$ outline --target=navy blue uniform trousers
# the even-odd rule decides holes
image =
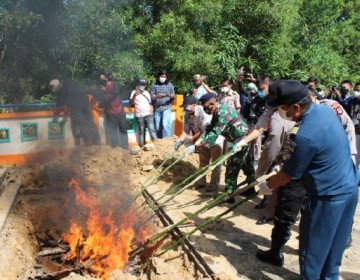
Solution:
[[[358,199],[358,187],[354,187],[353,193],[333,196],[309,196],[305,202],[305,209],[302,215],[300,225],[300,237],[299,250],[301,279],[308,280],[327,279],[338,279],[342,255],[346,247],[348,238],[351,231],[353,219]]]

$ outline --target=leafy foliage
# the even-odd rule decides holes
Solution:
[[[129,91],[135,79],[141,76],[152,82],[157,71],[164,68],[168,71],[177,92],[184,92],[192,86],[192,76],[198,73],[208,75],[208,83],[215,88],[223,78],[235,78],[239,66],[247,65],[255,75],[268,74],[276,78],[291,78],[305,80],[310,76],[317,76],[322,84],[330,85],[343,79],[360,80],[359,68],[360,64],[360,14],[360,2],[355,0],[262,0],[250,2],[243,0],[103,0],[2,0],[0,6],[0,102],[9,103],[32,102],[49,99],[48,81],[53,78],[74,79],[85,85],[93,84],[99,70],[104,70],[112,74],[114,78],[122,83],[125,91]]]

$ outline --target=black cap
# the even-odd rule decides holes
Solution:
[[[281,105],[291,105],[296,103],[306,97],[309,97],[309,94],[306,88],[301,82],[294,80],[288,80],[278,83],[278,84],[276,88],[276,98],[272,99],[271,99],[265,104],[269,108],[275,108]],[[272,88],[272,91],[274,91],[274,88]]]
[[[196,104],[198,103],[198,99],[194,96],[192,95],[188,95],[184,97],[183,104],[179,106],[185,108],[186,106]]]
[[[216,98],[216,96],[213,92],[209,92],[205,94],[199,99],[199,102],[204,103],[208,102],[210,99],[215,98]]]
[[[277,93],[277,88],[279,85],[281,83],[287,80],[278,80],[271,82],[269,85],[268,92],[269,90],[269,95],[276,97]]]
[[[137,85],[140,86],[146,86],[147,81],[144,79],[140,79],[137,81]]]

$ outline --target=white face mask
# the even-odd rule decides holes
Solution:
[[[292,117],[287,117],[286,113],[290,108],[286,111],[284,110],[280,107],[278,108],[278,112],[281,118],[286,119],[284,120],[292,121]]]
[[[225,93],[229,92],[230,88],[226,87],[222,87],[221,90],[221,92]]]
[[[165,77],[159,77],[160,84],[161,83],[165,83],[165,82],[167,78]]]
[[[360,97],[360,91],[354,91],[354,96],[358,98]]]
[[[138,86],[138,88],[140,91],[144,91],[145,87],[146,86]]]

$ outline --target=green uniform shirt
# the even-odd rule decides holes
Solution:
[[[218,106],[218,110],[213,116],[212,120],[209,126],[207,127],[205,135],[202,135],[202,143],[205,147],[209,147],[214,145],[217,139],[220,135],[224,136],[226,140],[232,143],[237,143],[241,140],[244,135],[247,135],[248,131],[248,126],[234,108],[227,105],[223,104]]]

